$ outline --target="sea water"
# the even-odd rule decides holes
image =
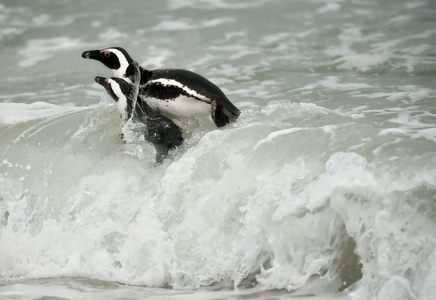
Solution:
[[[436,3],[430,0],[392,1],[255,0],[79,1],[1,1],[0,6],[0,299],[426,299],[436,299]],[[113,102],[94,81],[94,76],[112,76],[100,62],[80,58],[83,51],[121,45],[145,68],[185,68],[201,74],[217,84],[242,112],[238,121],[218,130],[209,118],[191,123],[184,129],[185,143],[158,166],[154,164],[155,150],[123,124]],[[126,143],[121,142],[120,133],[131,133]]]

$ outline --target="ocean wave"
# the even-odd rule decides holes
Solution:
[[[406,294],[417,287],[414,278],[426,278],[430,271],[427,267],[436,238],[429,230],[435,214],[428,194],[436,189],[435,152],[425,150],[411,162],[407,157],[393,157],[389,149],[396,142],[397,153],[406,148],[407,139],[399,143],[395,133],[386,132],[363,122],[361,118],[302,103],[271,102],[265,108],[244,111],[238,122],[224,129],[192,133],[183,146],[160,166],[153,167],[153,148],[141,141],[123,144],[118,137],[120,122],[112,106],[98,106],[88,109],[67,109],[45,104],[28,105],[16,119],[2,119],[1,191],[0,214],[2,227],[0,249],[3,278],[82,277],[154,287],[193,288],[218,284],[230,287],[258,284],[264,288],[317,293],[332,292],[349,288],[359,292],[390,291],[395,287]],[[26,111],[35,111],[37,118],[27,118]],[[418,288],[430,288],[423,280]]]

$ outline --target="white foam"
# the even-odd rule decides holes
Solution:
[[[23,29],[13,28],[1,28],[0,31],[0,40],[4,38],[5,37],[9,36],[20,35],[22,32],[23,34]]]
[[[322,14],[328,13],[329,12],[336,11],[340,10],[341,7],[339,3],[337,2],[343,2],[340,0],[339,1],[333,2],[329,2],[327,3],[323,6],[317,10],[317,13]]]
[[[32,26],[37,27],[51,27],[62,26],[66,26],[74,22],[74,17],[70,16],[67,16],[61,19],[54,21],[52,19],[50,15],[45,14],[41,14],[34,17],[32,21]]]
[[[268,291],[258,288],[242,289],[232,290],[228,289],[212,290],[205,288],[195,290],[183,289],[154,288],[137,286],[126,285],[90,279],[70,278],[50,278],[52,279],[22,280],[13,281],[3,283],[0,287],[0,295],[7,298],[27,299],[38,298],[52,298],[87,299],[100,300],[129,298],[134,299],[142,299],[163,300],[167,299],[184,300],[205,300],[236,299],[240,298],[249,299],[266,300],[274,298],[276,300],[284,300],[289,299],[289,294],[285,291]],[[317,296],[298,295],[292,294],[292,300],[351,300],[346,294],[325,294]]]
[[[360,93],[356,96],[368,98],[383,98],[389,101],[394,102],[402,101],[406,100],[410,103],[414,103],[419,101],[436,97],[436,91],[432,89],[418,86],[410,85],[401,86],[391,87],[392,90],[387,92],[381,91],[373,93]]]
[[[112,27],[108,27],[110,28],[106,28],[106,30],[98,35],[98,38],[101,40],[106,41],[110,41],[112,42],[124,39],[126,38],[126,35],[118,30],[119,29]]]
[[[169,4],[172,9],[179,9],[187,7],[192,8],[211,9],[215,9],[219,8],[224,9],[245,9],[254,7],[258,7],[264,3],[268,3],[268,0],[256,0],[248,2],[240,3],[233,3],[227,2],[223,0],[202,0],[194,2],[187,0],[169,0]]]
[[[50,21],[50,17],[49,15],[43,14],[44,15],[39,15],[35,17],[34,16],[33,23],[36,26],[40,26],[44,24],[48,23],[49,19]]]
[[[337,76],[328,76],[324,79],[320,80],[315,83],[309,84],[304,86],[300,88],[294,89],[294,91],[307,90],[312,90],[319,87],[323,87],[334,90],[347,91],[359,90],[364,89],[372,88],[372,86],[366,83],[343,83],[339,82],[339,80]]]
[[[226,52],[230,53],[228,55],[228,59],[232,60],[239,59],[246,56],[257,53],[257,50],[250,49],[242,45],[227,45],[229,46],[211,47],[210,48],[210,49],[218,51]]]
[[[153,148],[133,139],[124,145],[116,135],[122,122],[107,108],[85,110],[35,124],[10,123],[2,139],[4,150],[0,159],[0,223],[2,227],[0,254],[3,276],[36,278],[47,277],[89,277],[135,285],[162,286],[169,284],[176,288],[195,288],[219,282],[227,288],[237,284],[251,272],[258,270],[257,281],[260,288],[308,291],[317,295],[335,292],[342,284],[340,267],[356,252],[364,265],[363,278],[355,289],[360,294],[374,295],[384,289],[389,295],[394,279],[411,275],[426,279],[429,271],[424,269],[434,248],[432,221],[412,205],[415,192],[424,206],[428,205],[426,195],[436,184],[436,170],[432,165],[436,160],[432,152],[414,158],[414,164],[404,164],[381,151],[364,154],[380,146],[399,145],[390,133],[380,139],[378,127],[368,126],[344,113],[337,113],[313,104],[273,102],[260,109],[244,111],[237,123],[220,130],[193,133],[171,159],[153,168]],[[343,255],[348,236],[354,239],[356,248]],[[357,262],[347,272],[359,272]],[[396,263],[407,259],[408,265]],[[416,294],[415,285],[409,287]],[[422,140],[428,146],[433,142]]]
[[[389,20],[390,23],[401,23],[409,21],[411,18],[410,16],[400,15],[395,17],[394,17],[390,19]]]
[[[413,136],[411,137],[418,138],[422,137],[435,143],[436,143],[436,128],[425,128],[427,129],[422,129],[417,131],[416,133],[412,135]]]
[[[425,5],[429,2],[426,1],[418,0],[419,1],[414,1],[406,4],[406,6],[408,9],[412,9],[424,6]]]
[[[145,67],[150,69],[159,68],[163,68],[167,67],[167,62],[177,55],[177,53],[169,49],[163,49],[159,48],[154,45],[148,45],[147,48],[142,55],[147,56],[146,60],[142,60],[141,66],[147,66]]]
[[[192,20],[187,19],[171,20],[163,20],[158,24],[151,29],[154,31],[162,31],[185,30],[189,30],[193,29],[200,28],[214,27],[226,23],[233,22],[234,18],[225,17],[227,18],[217,18],[203,21],[200,23],[193,23]]]
[[[254,150],[255,150],[260,146],[264,144],[268,143],[275,139],[279,137],[284,136],[297,132],[302,131],[307,129],[305,128],[293,127],[295,128],[291,128],[277,131],[270,133],[267,137],[263,139],[258,141],[253,149]]]
[[[339,69],[346,69],[348,70],[353,69],[357,69],[363,72],[366,72],[374,67],[379,66],[386,62],[390,58],[389,53],[385,52],[380,52],[382,53],[372,54],[363,53],[357,54],[350,54],[345,56],[335,61],[340,63],[338,66]]]
[[[55,37],[57,38],[43,39],[33,39],[28,41],[26,47],[17,52],[24,58],[17,64],[22,67],[27,67],[35,65],[40,62],[48,59],[52,57],[56,52],[61,51],[68,49],[79,47],[83,44],[80,39],[74,39],[66,37]]]
[[[4,103],[0,104],[0,124],[6,124],[8,125],[25,122],[33,120],[41,119],[71,112],[78,111],[82,110],[87,108],[81,108],[69,106],[60,106],[48,103],[42,102],[35,102],[30,104],[16,103]]]
[[[426,41],[430,36],[433,36],[436,31],[431,29],[422,32],[418,34],[414,34],[391,40],[377,42],[371,43],[371,49],[360,53],[353,50],[353,45],[365,42],[378,41],[384,35],[380,33],[376,33],[365,36],[361,32],[360,28],[347,28],[339,36],[341,43],[339,46],[332,46],[326,49],[325,53],[330,56],[335,57],[334,63],[340,69],[345,69],[349,70],[356,69],[360,71],[365,72],[382,65],[393,60],[394,68],[406,68],[406,72],[413,72],[417,64],[426,63],[436,63],[433,61],[428,61],[419,57],[421,51],[427,51],[426,46],[415,46],[408,50],[403,50],[398,53],[398,46],[412,40],[416,43],[420,40]],[[407,54],[412,52],[412,56]],[[340,56],[338,59],[336,56]]]

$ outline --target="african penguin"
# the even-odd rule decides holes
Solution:
[[[161,112],[170,118],[183,119],[210,114],[217,127],[221,127],[237,119],[240,113],[239,109],[233,105],[220,88],[204,77],[196,73],[182,69],[165,69],[147,70],[140,67],[140,86],[139,93],[148,104]],[[130,83],[133,83],[134,65],[134,61],[124,49],[119,47],[113,47],[101,50],[93,50],[85,51],[82,55],[83,58],[98,60],[112,70],[115,77],[122,78]]]
[[[174,122],[140,99],[135,103],[132,97],[135,93],[131,90],[135,87],[123,79],[115,77],[107,78],[97,76],[95,79],[96,82],[104,87],[109,95],[116,101],[118,110],[125,121],[131,118],[135,122],[140,122],[145,124],[144,139],[153,144],[156,150],[156,163],[161,163],[168,154],[169,150],[175,149],[183,143],[183,139],[181,130]]]

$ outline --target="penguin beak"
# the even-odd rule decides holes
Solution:
[[[99,84],[104,87],[106,91],[111,97],[114,101],[118,102],[118,97],[114,92],[112,88],[111,83],[112,82],[111,78],[107,78],[98,76],[96,77],[95,78],[95,82]]]
[[[82,53],[82,58],[89,59],[91,59],[100,60],[101,54],[101,50],[89,50]]]
[[[95,78],[95,82],[106,88],[109,84],[109,80],[107,78],[98,76],[96,77]]]

